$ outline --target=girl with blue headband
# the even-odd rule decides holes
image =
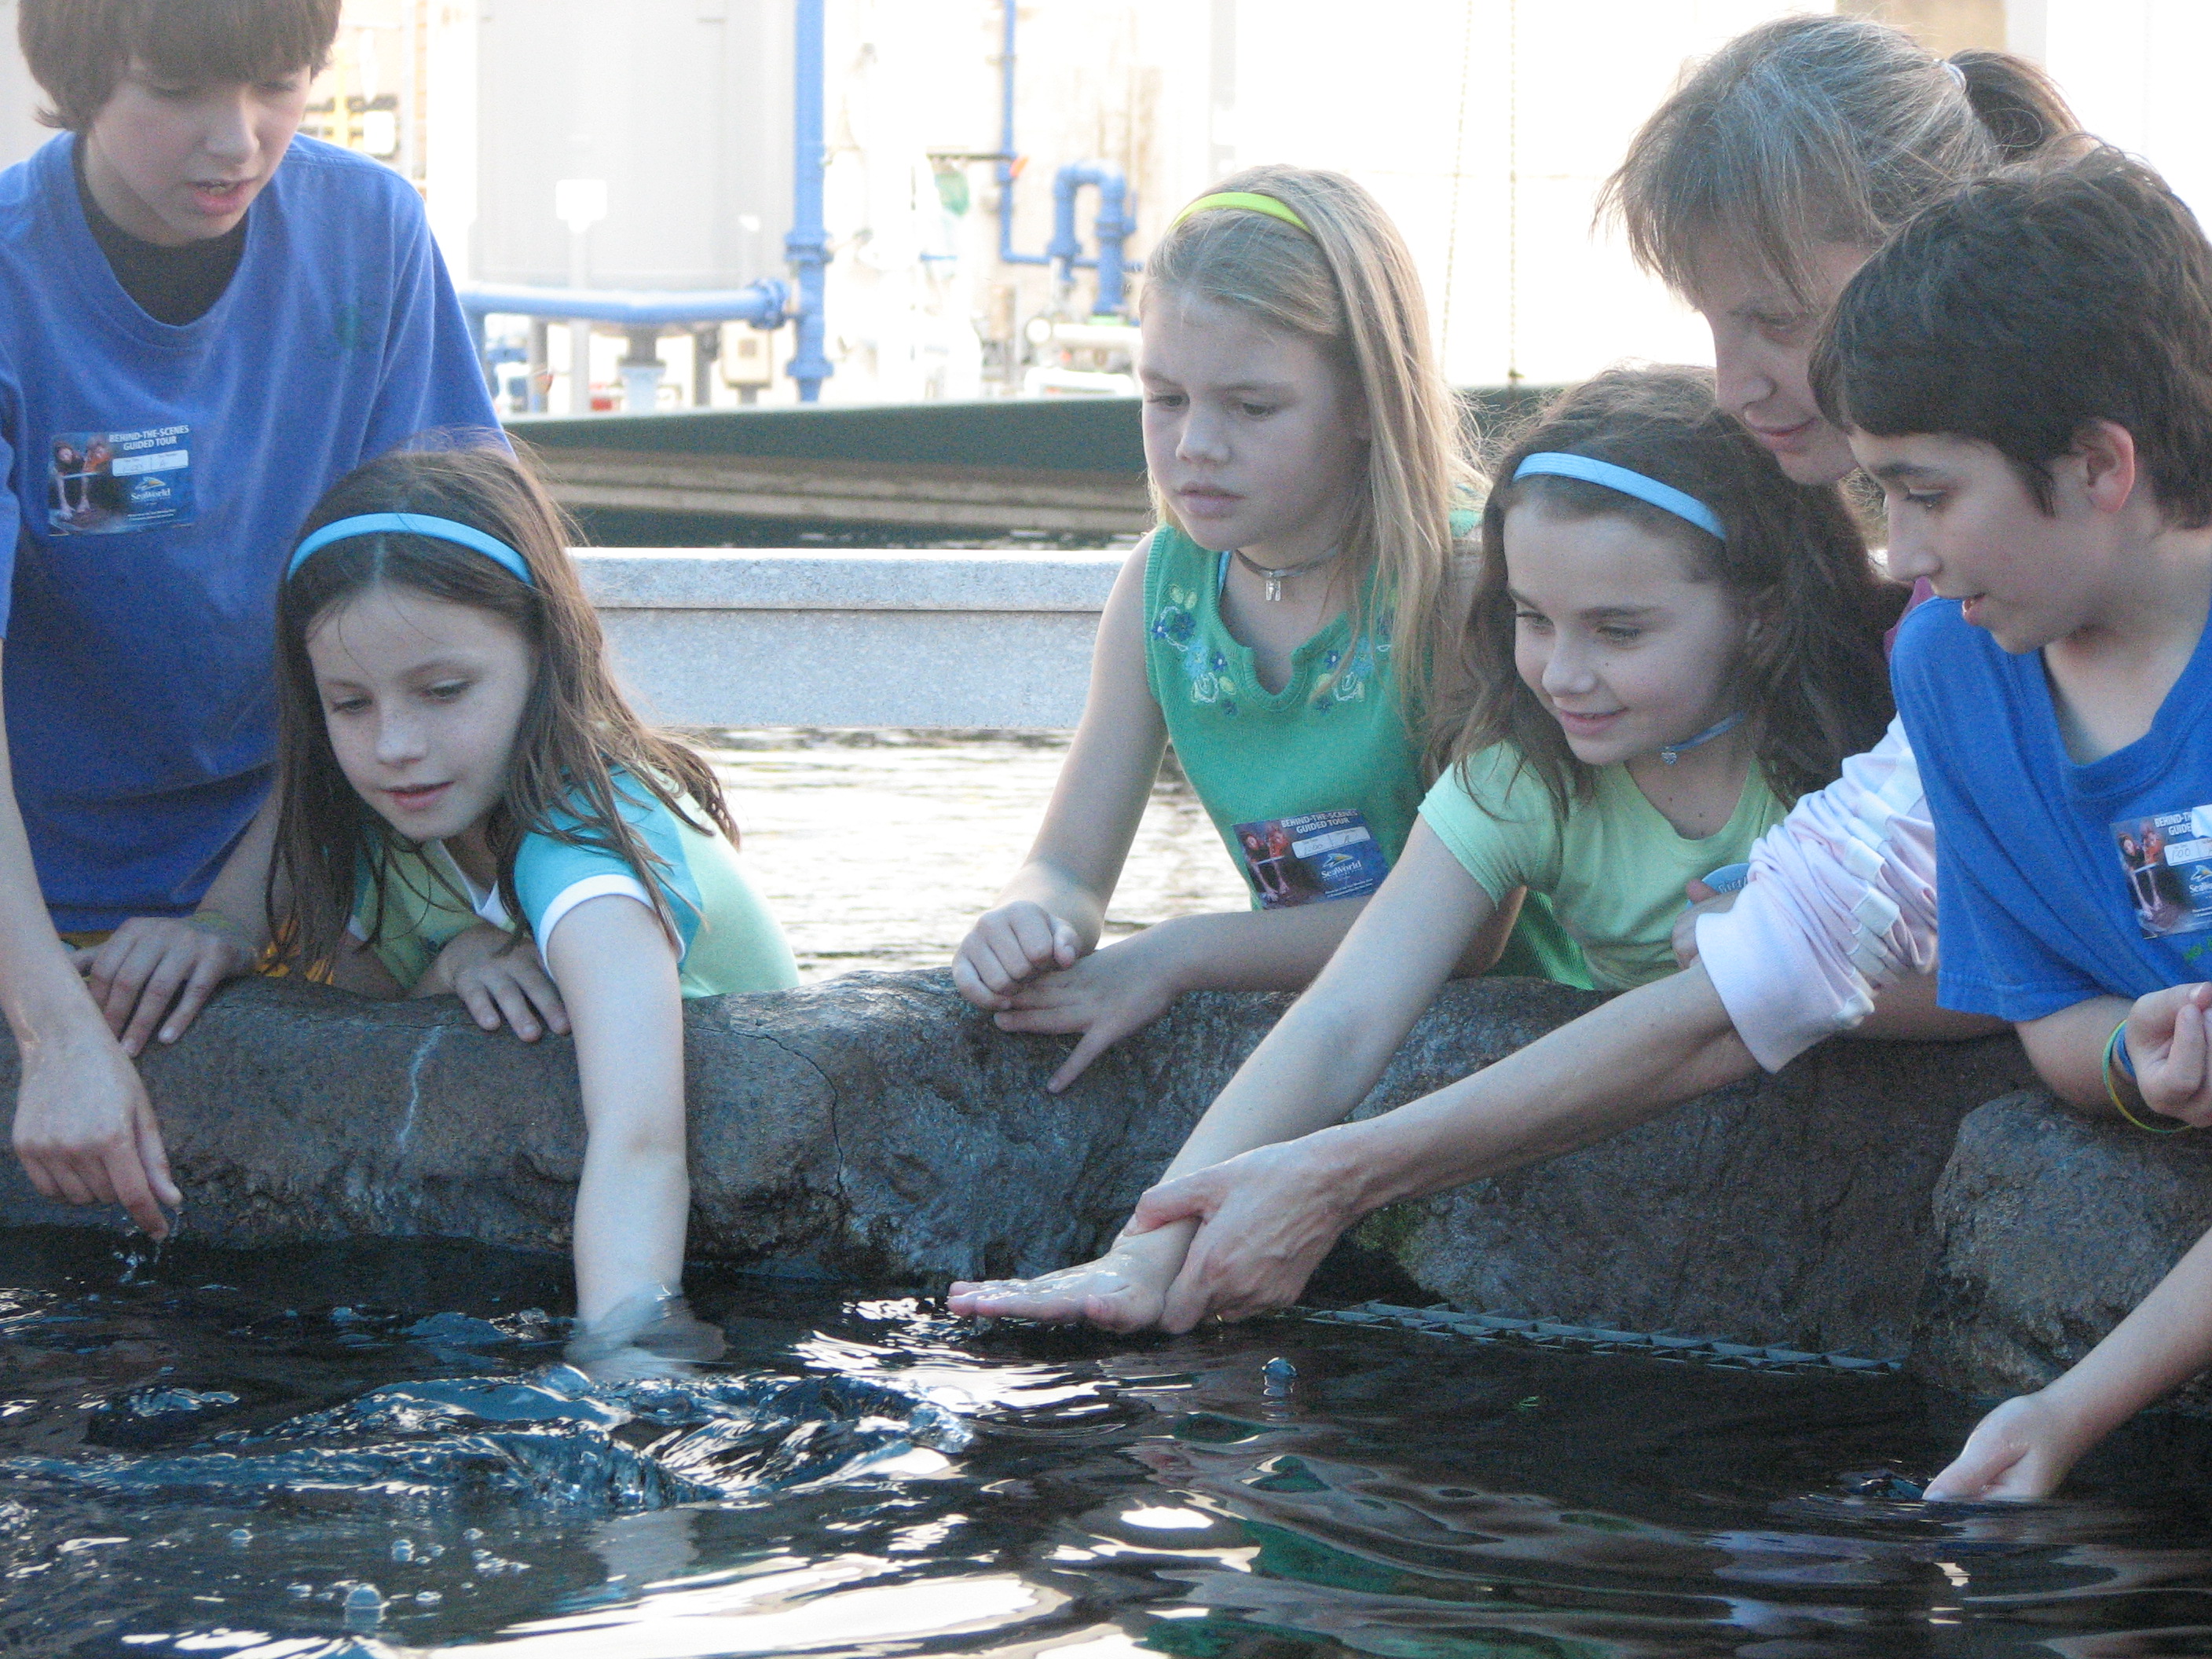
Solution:
[[[1453,689],[1433,725],[1437,775],[1400,860],[1325,969],[1219,1096],[1167,1173],[1170,1177],[1322,1128],[1358,1105],[1467,949],[1512,894],[1545,894],[1601,990],[1627,990],[1675,971],[1672,933],[1687,881],[1747,859],[1753,842],[1878,735],[1891,714],[1881,640],[1904,596],[1877,572],[1836,486],[1793,484],[1716,404],[1709,372],[1662,368],[1608,373],[1564,395],[1499,461],[1481,526],[1481,561]],[[1103,1261],[1022,1284],[955,1286],[955,1312],[1080,1319],[1128,1329],[1158,1322],[1195,1225],[1183,1221],[1123,1236]]]
[[[637,720],[611,678],[598,622],[567,556],[559,513],[506,450],[395,453],[355,471],[325,496],[292,558],[276,603],[281,811],[269,896],[279,948],[291,965],[370,997],[459,994],[485,1030],[574,1032],[588,1134],[574,1222],[581,1363],[632,1349],[704,1356],[720,1342],[683,1310],[679,1285],[688,1213],[682,1000],[793,986],[797,972],[784,937],[737,864],[737,831],[706,763]]]

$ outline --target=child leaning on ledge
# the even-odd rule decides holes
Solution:
[[[2159,1134],[2212,1125],[2212,992],[2199,961],[2212,935],[2212,858],[2186,847],[2212,823],[2212,248],[2187,209],[2148,167],[2103,149],[2060,169],[1984,180],[1927,210],[1853,278],[1814,363],[1822,405],[1888,498],[1892,574],[1931,580],[1938,594],[1902,628],[1893,664],[1897,703],[1919,763],[1939,841],[1942,1004],[2011,1019],[2045,1083],[2070,1105]],[[2199,1242],[2156,1290],[2082,1361],[2044,1389],[2000,1406],[1929,1489],[1930,1498],[2037,1497],[2054,1489],[2079,1456],[2122,1421],[2212,1362],[2212,1242]]]

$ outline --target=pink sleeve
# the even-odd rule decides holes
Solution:
[[[1871,1011],[1873,994],[1905,975],[1932,970],[1937,956],[1934,834],[1912,754],[1900,724],[1894,721],[1875,749],[1845,761],[1838,781],[1804,799],[1753,849],[1751,878],[1731,909],[1704,915],[1696,925],[1698,954],[1741,1037],[1762,1066],[1775,1072],[1818,1041],[1856,1025]]]

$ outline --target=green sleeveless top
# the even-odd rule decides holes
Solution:
[[[1388,629],[1352,640],[1349,618],[1340,615],[1293,653],[1290,678],[1277,693],[1261,687],[1251,649],[1233,638],[1222,619],[1218,601],[1229,555],[1203,550],[1172,526],[1152,532],[1146,574],[1146,678],[1183,770],[1249,889],[1255,909],[1371,894],[1402,850],[1425,792],[1416,739],[1407,727],[1395,692]],[[1580,954],[1540,895],[1530,893],[1494,974],[1540,977],[1587,988],[1590,983]]]

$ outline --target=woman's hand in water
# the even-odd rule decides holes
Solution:
[[[262,944],[247,926],[209,910],[188,919],[141,917],[127,919],[100,945],[76,951],[76,963],[125,1054],[136,1058],[155,1036],[165,1044],[176,1042],[223,981],[252,972],[261,957]]]
[[[952,965],[954,984],[967,1001],[988,1012],[1002,1012],[1015,1006],[1012,996],[1040,972],[1071,968],[1083,954],[1083,943],[1074,927],[1032,901],[1019,900],[998,907],[981,917],[960,945]]]
[[[1014,991],[994,1021],[1002,1030],[1040,1034],[1081,1033],[1077,1044],[1046,1083],[1048,1092],[1059,1093],[1073,1083],[1101,1052],[1159,1018],[1182,991],[1165,922],[1082,958],[1070,967],[1044,975]]]
[[[2009,1399],[1983,1418],[1958,1456],[1929,1483],[1924,1495],[1930,1500],[2039,1499],[2057,1489],[2076,1461],[2101,1435],[2051,1399],[2047,1390]]]
[[[1112,1331],[1130,1334],[1158,1322],[1168,1289],[1180,1267],[1188,1229],[1168,1228],[1136,1239],[1124,1238],[1098,1259],[1030,1279],[953,1283],[947,1293],[948,1310],[959,1316],[1017,1317],[1047,1322],[1086,1322]]]
[[[451,939],[411,993],[416,996],[458,994],[483,1030],[495,1030],[504,1020],[524,1041],[536,1041],[543,1027],[564,1035],[571,1029],[567,1011],[534,946],[526,939],[511,948],[508,930],[480,921]]]
[[[1143,1194],[1127,1228],[1127,1242],[1140,1243],[1151,1229],[1198,1228],[1183,1253],[1183,1264],[1167,1295],[1159,1322],[1169,1332],[1185,1332],[1209,1316],[1234,1322],[1292,1304],[1336,1241],[1360,1216],[1342,1200],[1358,1183],[1334,1152],[1335,1133],[1324,1129],[1315,1134],[1259,1148],[1161,1184]]]

